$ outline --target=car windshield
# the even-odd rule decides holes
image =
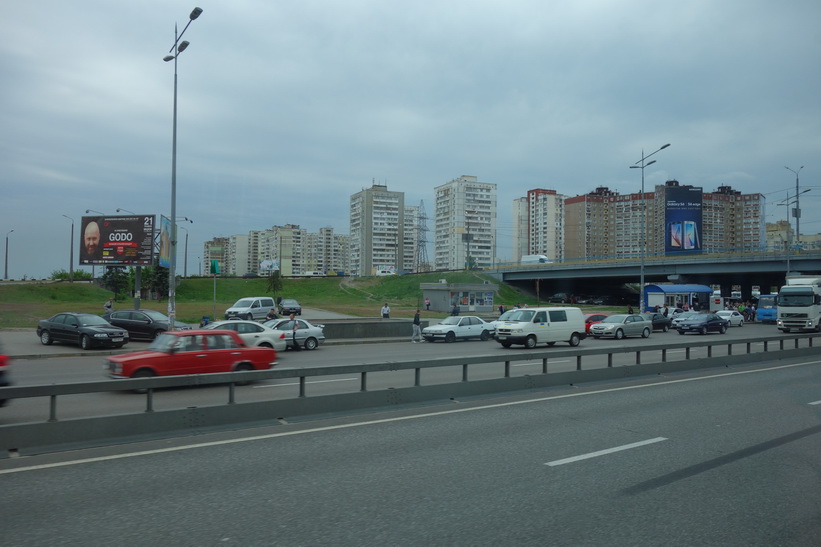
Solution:
[[[497,319],[500,321],[510,320],[509,319],[519,310],[509,310],[505,312]]]
[[[618,315],[612,315],[603,319],[601,322],[604,323],[624,323],[625,319],[629,316],[621,314],[620,314]]]
[[[297,306],[298,304],[299,303],[295,300],[291,299],[284,299],[280,302],[282,306]]]
[[[87,315],[82,315],[78,316],[78,320],[82,326],[108,326],[110,325],[106,320],[99,316],[89,314]]]
[[[458,325],[460,321],[460,317],[456,316],[449,316],[440,322],[440,324],[445,325]]]
[[[166,353],[170,353],[171,349],[176,345],[178,338],[176,335],[168,333],[163,333],[156,337],[147,348],[148,350]]]
[[[678,317],[678,318],[683,319],[691,319],[696,317],[701,314],[697,312],[682,312]]]
[[[247,298],[246,299],[242,299],[236,302],[232,307],[235,308],[248,308],[252,306],[255,299]]]
[[[518,310],[514,310],[511,316],[506,320],[513,322],[528,322],[532,321],[535,313],[531,310],[520,309]]]

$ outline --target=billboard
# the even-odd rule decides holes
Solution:
[[[689,186],[668,186],[665,190],[665,254],[669,255],[684,254],[696,254],[702,252],[702,188]]]
[[[82,216],[79,261],[80,265],[152,265],[154,247],[153,243],[155,215],[132,215],[130,216]]]

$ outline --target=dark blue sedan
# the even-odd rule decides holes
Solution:
[[[704,335],[710,332],[717,332],[721,334],[726,333],[730,322],[713,313],[697,314],[687,318],[677,324],[678,333],[683,335],[688,332],[695,332]]]

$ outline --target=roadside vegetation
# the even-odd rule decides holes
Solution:
[[[214,278],[208,277],[182,279],[176,291],[176,312],[178,320],[197,325],[204,315],[221,320],[224,310],[242,297],[271,295],[275,297],[296,298],[304,307],[315,308],[362,317],[377,317],[384,302],[390,303],[392,317],[411,318],[417,307],[423,310],[423,316],[442,317],[442,312],[424,312],[423,297],[419,283],[437,283],[441,279],[447,279],[449,283],[481,283],[485,281],[499,285],[497,280],[480,272],[453,272],[355,278],[339,277],[281,279],[281,290],[270,291],[269,278],[216,278],[216,299]],[[0,328],[35,328],[38,320],[62,311],[71,311],[103,314],[103,303],[114,294],[87,280],[78,281],[75,277],[75,282],[57,281],[0,284]],[[517,303],[537,305],[536,298],[501,283],[496,303],[504,303],[509,308]],[[167,313],[167,297],[159,301],[143,299],[140,307]],[[133,307],[133,298],[117,296],[116,309],[129,309]]]

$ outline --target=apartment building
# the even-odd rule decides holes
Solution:
[[[512,216],[514,225],[512,240],[513,262],[520,262],[522,257],[528,254],[528,220],[527,197],[520,197],[513,200]]]
[[[387,186],[374,183],[371,188],[364,189],[350,197],[349,231],[350,259],[350,275],[363,276],[374,275],[377,271],[403,269],[405,258],[404,248],[405,240],[405,219],[404,192],[388,191]]]
[[[599,187],[590,193],[565,199],[565,210],[564,247],[565,259],[572,260],[599,259],[614,256],[614,241],[611,236],[615,225],[614,205],[617,194],[606,187]]]
[[[527,192],[527,254],[544,254],[552,261],[560,261],[564,259],[565,231],[565,203],[566,196],[558,194],[555,190],[539,189],[532,189]]]
[[[481,268],[492,267],[496,259],[496,225],[497,221],[496,200],[496,184],[479,182],[475,176],[462,176],[435,188],[435,218],[434,263],[436,269],[445,270],[452,270],[477,267]]]

